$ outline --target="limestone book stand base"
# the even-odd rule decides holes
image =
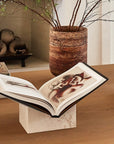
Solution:
[[[76,127],[76,105],[75,105],[68,110],[62,115],[58,118],[54,118],[47,114],[33,109],[24,105],[20,104],[19,105],[19,121],[27,133],[32,133],[41,132],[57,130],[63,129],[74,128]]]

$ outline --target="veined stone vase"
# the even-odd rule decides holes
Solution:
[[[79,32],[76,31],[78,27],[74,27],[72,28],[72,32],[67,32],[68,28],[67,26],[63,26],[62,29],[62,31],[58,31],[51,28],[50,31],[50,44],[49,57],[49,61],[50,69],[51,73],[55,75],[56,76],[64,72],[72,67],[79,62],[83,62],[87,63],[87,28],[81,27]]]

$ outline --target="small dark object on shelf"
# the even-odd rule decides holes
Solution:
[[[27,52],[27,48],[25,43],[24,42],[20,37],[16,36],[15,35],[15,39],[11,42],[9,46],[9,50],[11,53],[18,54],[25,54],[23,53]]]

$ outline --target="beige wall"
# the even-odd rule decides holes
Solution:
[[[12,8],[14,10],[14,6],[13,8],[9,5],[8,9],[7,9],[6,13],[9,12],[9,13],[4,16],[0,16],[0,30],[6,28],[11,29],[15,34],[16,35],[20,37],[24,40],[27,45],[27,46],[30,50],[31,46],[31,14],[26,12],[22,7],[18,8],[13,12],[12,10],[11,12]]]
[[[101,27],[101,23],[99,22],[97,22],[95,23],[89,27],[88,28],[88,64],[93,65],[98,65],[102,64],[102,42]]]
[[[41,20],[35,17],[34,16],[35,21],[33,23],[32,21],[31,28],[31,35],[32,35],[31,39],[32,51],[34,55],[43,60],[48,60],[49,42],[49,25],[45,23]]]
[[[105,64],[114,64],[114,22],[102,22],[102,63]],[[107,19],[114,20],[114,1],[112,1],[107,5],[108,4],[104,4],[104,7],[102,9],[102,14],[103,14],[109,11],[113,11],[112,13],[106,16],[105,15],[105,19]]]
[[[7,8],[7,9],[6,13],[8,12],[8,14],[4,14],[6,15],[4,16],[0,16],[0,30],[6,28],[11,29],[15,34],[16,35],[22,38],[25,42],[30,51],[33,53],[33,56],[38,57],[36,58],[48,61],[48,57],[49,43],[49,26],[40,19],[39,19],[34,15],[27,11],[25,11],[23,7],[19,6],[15,8],[13,6],[9,4]],[[13,13],[12,9],[13,10],[16,9]],[[9,12],[10,12],[12,13],[9,14]]]

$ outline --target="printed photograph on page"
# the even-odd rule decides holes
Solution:
[[[82,91],[88,87],[92,84],[96,82],[96,79],[95,79],[86,72],[84,72],[81,68],[77,67],[77,68],[69,72],[63,76],[57,78],[57,79],[50,82],[42,88],[40,92],[56,107],[57,107],[66,99],[71,97],[75,97],[75,94],[80,92],[81,91]]]

